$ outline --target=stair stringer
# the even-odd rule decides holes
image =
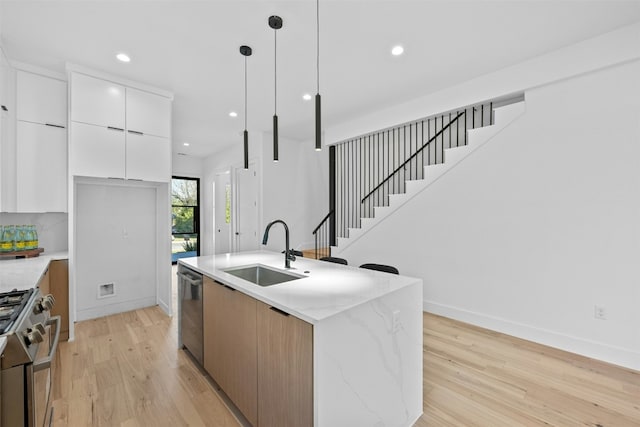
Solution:
[[[523,101],[494,109],[495,125],[468,130],[468,145],[445,149],[444,163],[424,166],[424,179],[406,181],[406,192],[390,195],[389,206],[374,207],[374,217],[361,219],[362,228],[348,228],[349,237],[338,237],[336,246],[331,246],[331,255],[337,255],[370,231],[404,205],[412,199],[435,183],[443,176],[453,170],[459,163],[489,142],[503,130],[525,113],[526,109],[525,101]]]

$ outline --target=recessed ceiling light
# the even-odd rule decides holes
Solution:
[[[119,61],[127,63],[130,62],[130,57],[127,55],[123,53],[120,53],[116,55],[116,57]]]
[[[187,146],[191,145],[187,142],[183,143],[183,146]]]
[[[306,93],[303,95],[303,99],[306,101],[308,101],[312,99],[312,96],[310,94]]]
[[[397,56],[402,55],[404,51],[404,50],[403,46],[399,45],[395,46],[394,46],[391,51],[392,55]]]
[[[229,114],[230,117],[234,117],[234,118],[238,116],[237,112],[233,111],[232,110]]]

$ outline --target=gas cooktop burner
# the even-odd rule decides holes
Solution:
[[[28,301],[34,289],[30,289],[25,291],[19,291],[15,290],[10,292],[0,293],[0,334],[4,334],[8,332]]]

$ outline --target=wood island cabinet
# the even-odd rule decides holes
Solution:
[[[241,292],[219,283],[205,276],[203,301],[204,339],[204,368],[254,427],[313,427],[313,325],[261,302]]]
[[[205,307],[203,312],[204,328],[204,366],[207,371],[240,410],[253,426],[257,426],[257,367],[256,334],[256,300],[210,279],[205,276],[203,302]]]
[[[260,427],[280,427],[313,426],[313,325],[261,302],[258,302],[257,311],[258,335],[258,418]]]

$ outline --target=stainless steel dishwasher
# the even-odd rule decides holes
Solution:
[[[180,305],[179,312],[181,344],[202,366],[203,364],[203,278],[201,274],[179,263],[177,275],[178,277],[178,288]]]

